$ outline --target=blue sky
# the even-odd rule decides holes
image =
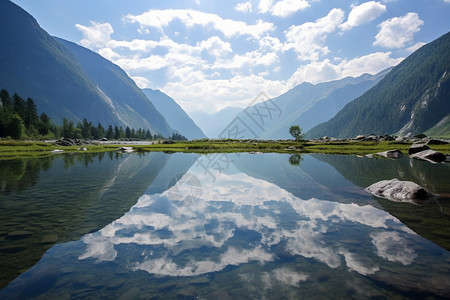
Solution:
[[[171,96],[187,111],[203,111],[211,113],[228,106],[246,107],[261,91],[275,97],[303,82],[318,83],[366,73],[374,74],[386,68],[397,64],[419,47],[434,40],[450,30],[450,0],[388,0],[366,1],[330,0],[247,0],[233,1],[181,0],[175,1],[123,0],[12,0],[34,16],[38,22],[49,34],[75,42],[96,52],[122,67],[142,88],[147,87],[161,90]]]

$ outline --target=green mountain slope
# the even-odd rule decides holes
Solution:
[[[183,134],[189,140],[206,138],[206,135],[202,131],[187,114],[173,99],[164,93],[158,90],[146,89],[141,90],[153,104],[160,113],[165,117],[172,129],[173,129]]]
[[[396,133],[407,135],[424,132],[434,126],[450,113],[450,32],[422,47],[408,57],[388,74],[374,87],[358,98],[348,104],[332,119],[312,129],[307,133],[307,137],[312,138],[327,135],[342,138],[353,137],[359,134],[391,134]]]
[[[0,4],[0,39],[2,43],[0,50],[0,88],[8,90],[11,94],[16,93],[25,97],[31,97],[36,103],[40,113],[45,112],[56,123],[60,123],[64,117],[77,122],[85,118],[95,123],[129,126],[136,128],[140,127],[152,129],[166,135],[171,134],[172,130],[165,120],[156,110],[150,102],[121,69],[92,52],[84,49],[91,57],[99,69],[91,72],[86,66],[86,61],[73,53],[57,40],[46,33],[31,15],[12,2],[3,0]]]

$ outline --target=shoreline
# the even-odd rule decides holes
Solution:
[[[46,141],[30,141],[0,140],[0,160],[5,160],[19,158],[24,158],[43,157],[53,155],[56,153],[95,153],[116,151],[120,151],[121,146],[132,147],[134,152],[142,153],[145,152],[165,152],[172,153],[176,152],[193,153],[235,153],[239,152],[256,153],[316,153],[329,154],[360,155],[375,154],[379,152],[396,149],[407,155],[409,147],[414,143],[410,141],[405,142],[387,141],[358,141],[354,140],[342,141],[301,141],[299,142],[287,140],[270,141],[260,140],[206,140],[161,142],[157,141],[91,141],[72,146],[62,146]],[[430,145],[430,149],[445,153],[450,153],[450,144],[442,145]]]

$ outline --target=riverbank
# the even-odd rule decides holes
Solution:
[[[298,142],[286,140],[273,141],[253,140],[206,140],[171,142],[173,141],[141,143],[143,142],[117,141],[103,142],[101,143],[94,141],[81,145],[73,146],[61,146],[50,142],[4,140],[0,142],[0,160],[28,157],[39,157],[53,155],[56,153],[92,153],[116,151],[120,149],[122,144],[132,148],[137,152],[174,152],[197,153],[208,153],[221,152],[225,153],[238,152],[259,152],[266,153],[270,152],[283,153],[313,153],[336,154],[359,155],[373,154],[379,152],[395,149],[399,150],[404,154],[408,154],[408,149],[414,142],[378,141],[306,141]],[[431,149],[444,153],[450,153],[450,144],[443,145],[430,145]]]

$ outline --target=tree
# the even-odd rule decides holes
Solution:
[[[27,129],[31,129],[31,126],[36,127],[37,127],[39,119],[37,111],[36,105],[32,99],[28,98],[26,102],[25,119],[23,120]]]
[[[97,136],[95,138],[97,139],[101,139],[105,137],[105,130],[101,124],[102,123],[98,123],[97,128]]]
[[[22,120],[19,115],[15,114],[13,114],[10,119],[9,121],[8,128],[8,134],[14,139],[19,139],[21,138],[24,131],[24,124]]]
[[[301,162],[303,159],[301,155],[299,154],[295,154],[291,155],[289,159],[289,163],[294,166],[299,166]]]
[[[22,120],[24,120],[26,116],[26,104],[24,100],[16,93],[13,96],[13,106],[14,110],[19,116]]]
[[[150,131],[151,130],[147,129],[146,134],[146,139],[148,140],[152,140],[152,136]]]
[[[299,141],[303,139],[304,135],[303,133],[302,135],[301,128],[297,125],[292,125],[289,130],[289,133],[294,137],[296,141]]]
[[[131,130],[128,125],[125,130],[125,134],[126,138],[129,138],[127,139],[131,138]]]
[[[3,110],[10,110],[12,106],[12,99],[11,99],[9,94],[6,90],[2,89],[0,92],[0,97],[2,104]]]
[[[51,126],[51,122],[49,117],[44,113],[42,113],[38,124],[38,130],[41,135],[45,135],[48,134],[49,131]]]
[[[63,137],[68,138],[73,138],[75,133],[74,123],[73,121],[70,121],[65,118],[64,117],[63,122],[62,133],[61,133]]]
[[[81,135],[83,139],[88,139],[92,138],[92,122],[88,122],[86,118],[84,118],[82,123],[81,126]]]
[[[109,140],[113,139],[114,136],[113,129],[112,125],[109,125],[106,132],[106,138]]]

